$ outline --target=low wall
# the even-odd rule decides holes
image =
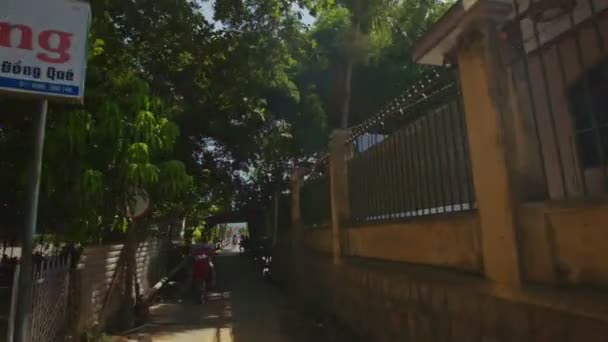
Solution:
[[[421,218],[401,223],[366,225],[344,229],[343,250],[346,255],[392,261],[438,266],[459,269],[479,273],[482,269],[482,262],[479,239],[479,218],[476,212],[445,215],[435,217]]]
[[[348,258],[340,265],[332,265],[331,258],[318,255],[298,259],[291,288],[303,302],[326,311],[353,330],[366,340],[379,342],[408,341],[452,341],[456,342],[473,341],[513,342],[530,341],[540,342],[603,341],[608,340],[607,314],[600,318],[568,310],[561,310],[523,298],[505,298],[494,294],[492,289],[482,277],[427,267],[416,267],[395,263]],[[564,296],[556,294],[556,302],[564,303]]]
[[[608,230],[608,204],[604,203],[573,205],[568,206],[548,203],[527,204],[521,208],[520,243],[524,274],[527,280],[533,282],[604,289],[608,288]]]
[[[124,299],[124,267],[118,268],[119,265],[124,265],[122,258],[123,245],[112,245],[108,246],[95,246],[85,248],[81,256],[78,264],[72,275],[72,295],[73,301],[71,305],[73,336],[78,336],[86,330],[99,324],[101,312],[105,310],[106,323],[111,326],[120,325],[120,313]],[[159,241],[148,241],[139,244],[137,252],[137,279],[142,293],[159,281],[165,272],[167,256],[165,246]],[[114,278],[115,290],[107,297]]]
[[[318,253],[327,254],[332,254],[332,243],[331,228],[329,227],[324,228],[309,228],[304,231],[303,234],[304,245],[311,250]]]

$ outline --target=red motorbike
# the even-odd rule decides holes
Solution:
[[[213,258],[215,252],[211,251],[205,251],[193,254],[194,260],[192,273],[194,290],[197,300],[201,303],[206,303],[208,298],[208,290],[214,286],[215,278],[215,268]]]

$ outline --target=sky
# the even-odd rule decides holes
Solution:
[[[201,2],[202,11],[206,18],[211,22],[213,22],[213,7],[214,1],[203,1],[205,2]],[[302,22],[303,22],[308,25],[314,24],[315,18],[310,15],[308,11],[304,10],[301,10],[303,15]],[[220,23],[216,23],[217,26],[218,25]]]

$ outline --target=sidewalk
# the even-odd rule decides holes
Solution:
[[[141,330],[130,336],[131,340],[184,342],[189,341],[212,342],[302,342],[315,341],[340,342],[353,341],[353,339],[343,337],[339,331],[316,323],[313,319],[301,314],[291,306],[286,297],[271,285],[263,281],[250,260],[236,254],[228,254],[218,258],[218,281],[217,292],[211,293],[209,302],[203,305],[193,304],[183,286],[177,286],[174,292],[175,297],[167,303],[160,304],[152,308],[149,323]]]

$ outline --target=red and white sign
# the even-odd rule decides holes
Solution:
[[[83,100],[86,69],[88,31],[91,15],[89,4],[78,0],[0,0],[0,91],[6,92],[30,94],[46,97],[75,100]]]

